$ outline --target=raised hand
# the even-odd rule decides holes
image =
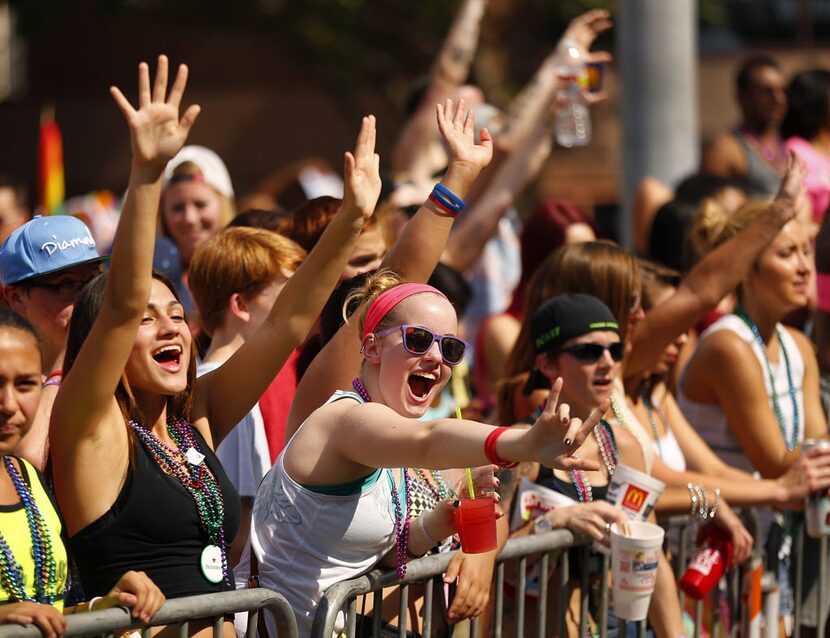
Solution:
[[[187,80],[188,70],[185,65],[180,65],[176,77],[168,95],[167,91],[168,77],[168,60],[166,56],[159,55],[156,77],[151,91],[149,68],[145,62],[139,63],[138,92],[138,110],[134,108],[119,89],[113,85],[110,89],[110,93],[124,115],[130,130],[133,162],[139,166],[155,169],[161,173],[169,160],[182,148],[193,125],[200,111],[200,106],[191,105],[179,119],[179,109]]]
[[[451,99],[447,99],[444,105],[436,105],[437,118],[439,129],[444,140],[450,156],[450,165],[462,165],[479,172],[489,164],[493,155],[493,145],[491,136],[487,128],[483,127],[480,131],[480,144],[475,144],[474,133],[474,112],[465,110],[465,102],[460,99],[456,105]]]
[[[595,9],[579,15],[570,22],[560,41],[570,40],[576,43],[585,54],[587,62],[606,63],[612,60],[611,54],[604,51],[590,52],[590,48],[600,34],[612,28],[613,24],[608,11],[601,9]]]
[[[784,208],[788,213],[788,218],[793,218],[808,205],[806,190],[804,186],[804,180],[807,171],[805,162],[798,157],[794,151],[790,150],[788,154],[786,171],[774,202]]]
[[[526,451],[524,458],[536,460],[549,468],[567,470],[579,469],[588,470],[598,469],[599,465],[596,461],[580,458],[576,452],[611,405],[607,399],[583,422],[580,418],[570,418],[570,407],[566,404],[558,405],[559,397],[563,384],[561,377],[554,381],[546,406],[532,427],[526,431],[523,441]]]
[[[379,197],[381,188],[381,180],[379,170],[379,155],[375,153],[376,135],[376,120],[374,115],[363,117],[360,131],[357,138],[354,153],[346,152],[344,160],[344,188],[343,207],[357,212],[364,218],[369,218],[373,213]]]

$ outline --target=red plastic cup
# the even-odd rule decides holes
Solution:
[[[718,528],[711,528],[703,538],[702,547],[693,559],[679,582],[679,588],[692,599],[699,600],[705,597],[716,585],[726,570],[730,567],[733,547],[730,536],[724,531]]]
[[[456,526],[461,543],[463,551],[468,554],[482,553],[494,550],[497,545],[495,506],[495,500],[491,498],[479,498],[473,499],[461,498],[459,507],[454,512]]]

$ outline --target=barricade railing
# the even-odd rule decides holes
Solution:
[[[444,586],[441,579],[455,552],[448,552],[408,562],[406,578],[399,582],[394,570],[376,569],[361,577],[336,584],[325,592],[316,610],[311,631],[311,638],[329,638],[340,635],[350,638],[355,637],[358,597],[365,595],[373,595],[372,636],[378,636],[383,626],[382,613],[383,589],[400,586],[397,630],[399,638],[405,638],[407,630],[410,586],[417,584],[423,585],[423,625],[421,634],[426,638],[432,635],[433,588]],[[511,586],[512,615],[509,624],[516,638],[532,635],[546,638],[549,610],[547,604],[535,604],[535,631],[530,635],[525,629],[529,618],[527,614],[529,559],[538,556],[538,573],[548,575],[555,566],[559,575],[556,583],[546,577],[538,578],[538,601],[547,601],[549,587],[558,585],[563,592],[569,591],[569,552],[558,550],[577,549],[580,562],[586,566],[591,550],[589,541],[566,530],[557,530],[509,540],[497,558],[494,579],[493,609],[490,634],[497,638],[507,637],[505,611],[505,566],[515,560],[514,582]],[[746,585],[739,569],[728,572],[726,593],[731,602],[730,634],[734,635],[741,624],[747,625],[750,618],[741,618],[749,609],[741,600],[754,594]],[[673,567],[678,580],[687,567],[690,535],[697,522],[688,517],[680,516],[661,521],[662,526],[679,529]],[[594,620],[600,636],[608,635],[609,601],[608,578],[600,578],[598,585],[598,603]],[[583,569],[581,576],[579,606],[579,627],[585,627],[589,609],[589,574]],[[719,635],[722,624],[720,600],[722,594],[718,588],[714,595],[708,635]],[[563,595],[559,599],[557,636],[565,636],[566,614],[570,603],[569,596]],[[704,601],[694,601],[695,638],[703,635]],[[608,556],[600,555],[600,574],[607,574],[610,564]],[[470,638],[478,638],[480,624],[475,619],[470,626]],[[646,636],[646,621],[636,623],[638,636]],[[759,543],[753,556],[757,563],[761,557]],[[625,635],[626,627],[620,625],[619,635]],[[686,602],[681,591],[681,607]],[[345,609],[345,618],[338,616]]]
[[[176,625],[178,638],[187,638],[191,623],[209,621],[213,627],[213,638],[222,638],[225,615],[248,611],[246,638],[256,638],[260,611],[265,609],[273,615],[277,629],[277,636],[271,638],[298,638],[297,625],[293,610],[282,594],[263,588],[258,588],[200,595],[167,600],[157,613],[151,624],[146,626],[131,617],[128,610],[118,607],[97,611],[67,615],[67,638],[83,636],[101,636],[111,638],[132,630],[140,631],[142,638],[150,638],[152,626]],[[41,638],[41,632],[35,625],[0,625],[0,638]]]

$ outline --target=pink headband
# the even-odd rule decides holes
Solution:
[[[388,290],[379,295],[372,303],[367,312],[362,335],[363,337],[374,332],[377,326],[388,313],[399,303],[405,299],[416,294],[423,293],[431,293],[436,294],[446,299],[445,295],[437,289],[427,284],[413,283],[403,283]]]
[[[826,313],[830,313],[830,274],[826,273],[816,273],[817,299],[817,305],[818,309]]]

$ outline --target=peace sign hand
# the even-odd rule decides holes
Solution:
[[[124,115],[130,130],[132,155],[134,163],[142,167],[151,168],[161,174],[168,161],[182,148],[193,125],[200,111],[200,106],[191,105],[179,119],[179,108],[187,81],[188,70],[186,65],[180,65],[169,94],[167,93],[168,75],[168,58],[164,55],[159,55],[156,76],[151,92],[149,66],[143,62],[139,64],[138,103],[139,109],[134,108],[119,89],[113,85],[110,89],[110,93]]]
[[[570,418],[570,407],[566,404],[558,404],[563,382],[560,377],[553,383],[546,406],[532,427],[526,432],[523,442],[527,450],[527,458],[533,458],[549,468],[565,470],[581,469],[586,470],[598,469],[599,465],[596,461],[579,458],[575,453],[611,405],[608,400],[604,400],[594,412],[583,422],[580,418]]]

